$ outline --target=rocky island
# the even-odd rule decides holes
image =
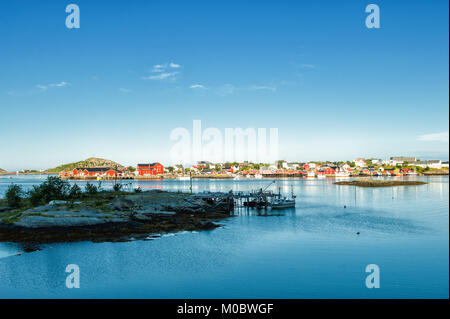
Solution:
[[[154,234],[181,231],[206,230],[215,228],[219,226],[216,222],[230,216],[232,208],[232,198],[227,194],[212,196],[155,190],[144,192],[137,188],[133,193],[121,191],[120,186],[116,186],[110,191],[100,190],[92,184],[88,184],[84,193],[76,184],[70,187],[68,182],[55,177],[49,177],[47,181],[35,187],[24,196],[17,186],[12,185],[6,194],[6,198],[0,201],[0,242],[36,243],[34,244],[61,242],[82,241],[87,240],[96,242],[113,241],[126,241],[136,239],[149,239]]]
[[[333,183],[336,185],[347,185],[351,186],[370,187],[380,187],[399,186],[416,185],[420,185],[427,184],[426,182],[418,181],[393,180],[384,180],[364,179],[355,179],[357,180],[347,181],[340,181]]]

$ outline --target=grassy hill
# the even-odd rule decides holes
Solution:
[[[78,167],[83,168],[106,167],[110,167],[116,169],[120,169],[124,167],[120,164],[110,160],[98,158],[88,158],[87,160],[72,163],[64,164],[59,166],[55,168],[49,169],[48,172],[53,173],[58,173],[62,171],[68,171]]]

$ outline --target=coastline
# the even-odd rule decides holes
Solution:
[[[231,216],[231,208],[227,196],[211,201],[197,196],[185,193],[154,190],[137,194],[127,193],[103,192],[99,193],[93,198],[88,198],[77,202],[59,201],[54,201],[46,205],[31,208],[21,212],[12,212],[4,207],[0,211],[0,242],[34,243],[36,244],[79,241],[90,241],[94,242],[144,240],[155,234],[183,231],[210,230],[220,226],[217,222]]]

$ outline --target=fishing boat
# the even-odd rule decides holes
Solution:
[[[295,200],[296,196],[293,193],[293,188],[291,185],[291,197],[290,199],[286,197],[281,197],[281,192],[279,187],[279,193],[278,197],[273,200],[270,204],[270,207],[273,209],[277,209],[294,208],[295,206]]]
[[[279,198],[280,199],[275,199],[271,204],[271,208],[274,209],[295,208],[295,199]]]

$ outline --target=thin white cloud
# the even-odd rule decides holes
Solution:
[[[434,141],[445,142],[449,142],[449,132],[447,131],[445,132],[436,133],[426,134],[422,135],[418,137],[418,140],[421,141]]]
[[[64,87],[68,85],[68,83],[63,81],[63,82],[58,83],[53,85],[52,83],[50,86],[59,87]]]
[[[157,73],[160,72],[164,72],[167,67],[167,64],[156,64],[158,65],[154,65],[151,72]]]
[[[163,72],[156,75],[150,75],[146,77],[141,77],[141,79],[146,80],[174,80],[179,72]]]
[[[194,84],[189,87],[192,89],[205,89],[207,88],[203,85],[199,84]]]
[[[182,67],[180,66],[182,65],[172,62],[169,63],[157,64],[152,67],[151,72],[155,73],[159,73],[164,72],[168,69],[173,69]]]
[[[277,88],[274,86],[263,86],[257,85],[253,85],[248,89],[253,90],[257,90],[255,91],[261,90],[263,90],[274,91],[272,92],[276,91]]]
[[[117,89],[120,91],[118,92],[125,93],[129,93],[132,91],[130,89],[122,88]]]
[[[57,83],[52,83],[47,85],[43,85],[39,84],[35,87],[41,90],[44,91],[51,88],[60,88],[65,87],[69,85],[71,85],[70,84],[64,81]]]
[[[180,73],[180,72],[172,70],[172,69],[176,69],[181,67],[181,65],[173,62],[168,63],[158,64],[157,64],[152,67],[150,71],[152,73],[158,73],[153,75],[145,76],[141,77],[141,79],[146,80],[174,80],[176,79],[176,75]]]

